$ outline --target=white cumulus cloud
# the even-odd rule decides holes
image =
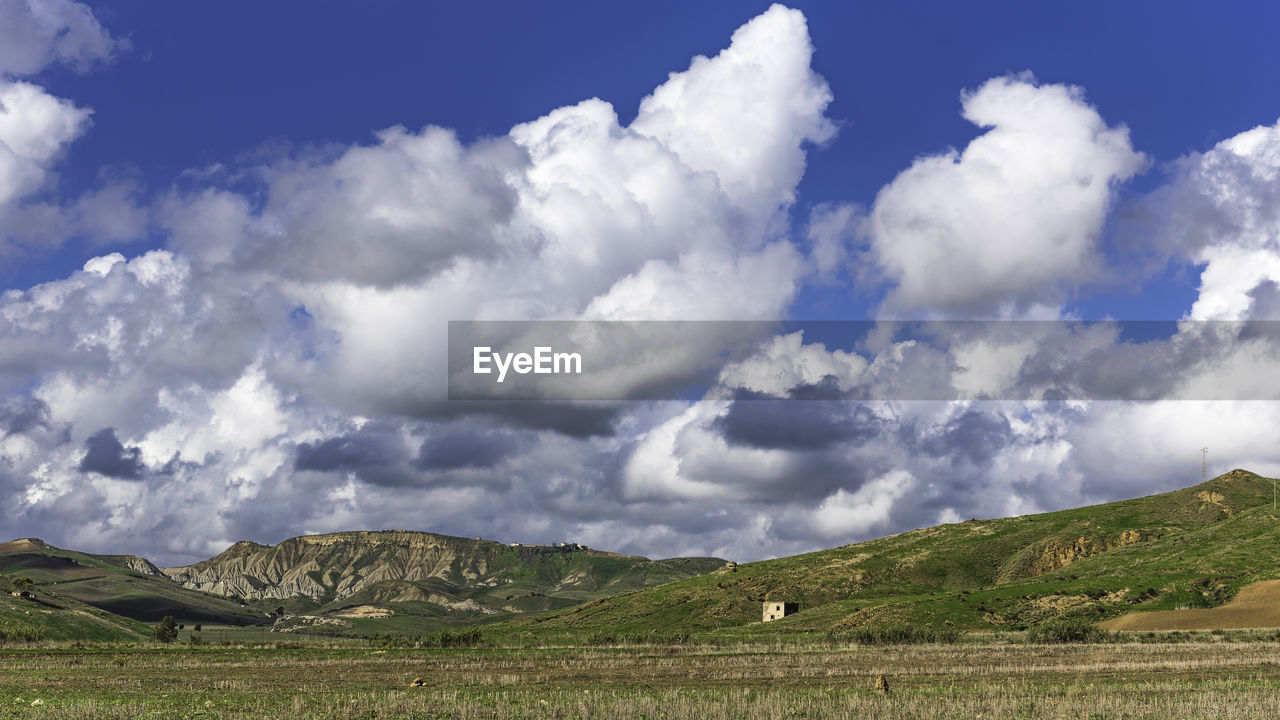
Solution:
[[[893,286],[884,303],[890,314],[1024,316],[1030,311],[1053,314],[1068,289],[1086,281],[1101,270],[1096,248],[1116,184],[1143,169],[1145,158],[1131,148],[1127,128],[1107,124],[1076,87],[1036,84],[1031,77],[999,77],[962,96],[963,117],[987,131],[962,150],[921,158],[878,193],[867,228],[876,260]]]

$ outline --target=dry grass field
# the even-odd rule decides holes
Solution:
[[[482,718],[1070,718],[1268,718],[1280,716],[1280,643],[1215,641],[1204,635],[1199,642],[1047,646],[989,639],[948,646],[845,646],[829,644],[499,648],[430,650],[331,648],[11,649],[0,652],[0,718]],[[876,677],[888,678],[890,693],[876,691]],[[420,676],[423,687],[409,687]]]

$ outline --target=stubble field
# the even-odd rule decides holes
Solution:
[[[824,644],[418,649],[221,647],[181,648],[19,648],[0,651],[0,718],[559,718],[1092,718],[1268,718],[1280,716],[1280,642],[1232,642],[1208,637],[1176,643],[1107,643],[1092,645],[1040,645],[992,640],[948,645],[870,647]],[[876,677],[888,678],[890,693],[876,691]],[[425,685],[409,687],[420,676]]]

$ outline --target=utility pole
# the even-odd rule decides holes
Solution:
[[[1201,447],[1202,457],[1202,482],[1207,481],[1207,457],[1208,447]]]

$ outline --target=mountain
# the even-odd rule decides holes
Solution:
[[[296,537],[272,546],[240,541],[214,558],[183,567],[162,568],[163,574],[186,589],[249,600],[281,600],[287,614],[307,616],[298,620],[312,626],[320,616],[344,618],[347,625],[359,625],[350,619],[384,618],[394,615],[426,616],[449,621],[477,621],[493,616],[561,608],[592,599],[695,576],[724,566],[726,561],[715,558],[683,558],[656,560],[595,550],[573,543],[555,546],[521,545],[411,531],[358,531]]]
[[[1080,618],[1097,621],[1143,611],[1214,607],[1231,599],[1243,586],[1280,577],[1280,523],[1273,508],[1273,480],[1240,469],[1198,485],[1162,494],[1082,508],[1004,519],[976,520],[927,528],[823,551],[742,565],[652,589],[593,601],[577,607],[504,623],[492,631],[528,633],[628,633],[679,632],[733,637],[791,632],[849,633],[865,627],[903,625],[984,629],[1019,629],[1055,618]],[[799,603],[797,614],[761,624],[761,602],[767,600]]]
[[[170,581],[154,565],[142,558],[129,555],[95,555],[54,547],[34,537],[0,543],[0,575],[11,580],[20,577],[28,578],[41,597],[73,600],[126,618],[151,622],[170,615],[190,621],[231,624],[252,624],[266,622],[265,612],[257,612],[228,599],[186,589]]]

